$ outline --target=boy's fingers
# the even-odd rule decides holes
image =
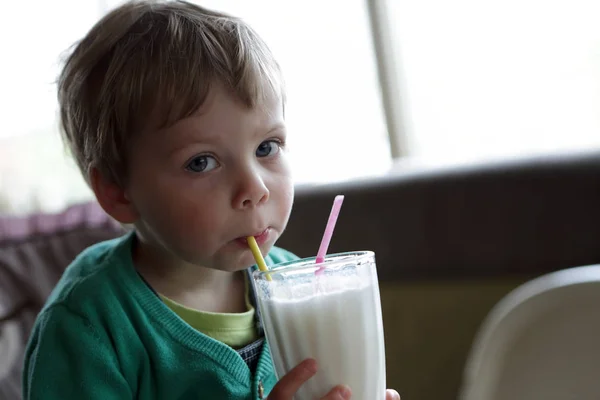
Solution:
[[[400,396],[397,391],[390,389],[389,388],[386,392],[386,400],[401,400]]]
[[[337,386],[333,389],[324,397],[320,400],[349,400],[351,397],[351,391],[349,387],[342,385],[338,385],[340,386]]]
[[[301,386],[317,372],[317,364],[315,360],[311,359],[307,359],[299,364],[280,379],[271,392],[269,396],[269,400],[291,400]]]

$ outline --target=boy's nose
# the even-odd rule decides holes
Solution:
[[[244,209],[253,208],[265,202],[269,199],[270,192],[259,173],[253,171],[240,176],[237,193],[235,193],[233,200],[233,208],[238,209]]]

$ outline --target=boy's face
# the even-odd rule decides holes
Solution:
[[[248,235],[255,235],[263,253],[267,253],[286,227],[293,202],[293,184],[286,156],[285,144],[286,136],[281,99],[273,95],[262,105],[249,110],[219,84],[213,86],[205,102],[195,114],[166,129],[141,134],[132,147],[129,181],[125,193],[139,217],[135,224],[145,246],[149,246],[176,262],[182,261],[209,268],[230,271],[241,270],[255,263],[245,240]]]

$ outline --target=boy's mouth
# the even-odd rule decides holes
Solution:
[[[253,235],[258,245],[264,244],[264,243],[268,241],[271,232],[271,228],[266,228],[264,231],[253,234]],[[241,237],[237,239],[235,241],[244,247],[247,248],[248,246],[247,238],[245,237]]]

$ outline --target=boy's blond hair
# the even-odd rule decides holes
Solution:
[[[198,109],[206,97],[211,84],[217,81],[225,85],[246,107],[256,107],[269,92],[283,97],[283,83],[278,65],[265,43],[249,26],[239,19],[183,1],[129,1],[103,17],[76,46],[68,57],[58,81],[58,95],[63,136],[88,184],[90,168],[96,167],[105,178],[121,186],[126,185],[128,156],[132,136],[144,129],[165,127],[191,114]]]

